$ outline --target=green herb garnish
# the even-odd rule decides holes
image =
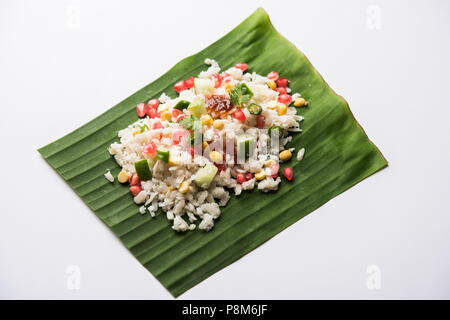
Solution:
[[[248,103],[253,96],[253,93],[248,87],[245,83],[238,83],[236,86],[231,89],[230,99],[233,105],[240,107],[244,107],[244,104]]]
[[[146,130],[149,130],[149,127],[145,124],[142,126],[140,126],[138,125],[139,128],[141,133],[142,133]]]
[[[188,117],[186,117],[180,120],[179,123],[181,125],[185,128],[183,129],[194,131],[201,130],[202,128],[202,124],[200,119],[195,116],[191,115]]]

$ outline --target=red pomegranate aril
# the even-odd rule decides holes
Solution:
[[[217,88],[221,86],[222,78],[219,74],[216,73],[212,75],[211,78],[215,83],[214,87]]]
[[[271,169],[271,177],[273,178],[277,178],[278,176],[279,171],[280,167],[280,165],[278,164],[273,165],[270,169]]]
[[[143,146],[143,152],[148,155],[152,156],[156,155],[156,151],[157,147],[155,143],[154,142],[150,142]]]
[[[283,94],[287,94],[287,89],[284,87],[278,87],[274,90],[277,91],[280,95]]]
[[[267,75],[267,77],[268,79],[273,81],[277,81],[279,78],[279,74],[277,72],[273,71],[271,72]]]
[[[242,122],[246,120],[246,117],[244,113],[241,109],[237,109],[234,113],[234,117],[238,120]]]
[[[188,136],[189,134],[186,130],[178,129],[180,130],[175,130],[172,135],[172,139],[173,143],[177,145],[178,144],[181,142],[181,138],[185,136]]]
[[[291,181],[293,178],[293,169],[291,168],[284,168],[283,170],[283,174],[287,180]]]
[[[262,115],[257,115],[256,118],[256,127],[262,129],[260,128],[264,128],[265,124],[265,117]]]
[[[253,179],[253,174],[249,172],[245,174],[245,178],[247,182],[248,181],[252,179]]]
[[[140,186],[131,186],[130,189],[130,193],[135,197],[142,191],[142,187]]]
[[[281,78],[277,80],[276,83],[278,87],[287,87],[289,83],[288,79],[284,78]]]
[[[248,65],[244,63],[239,63],[235,65],[235,68],[237,68],[243,71],[247,70],[248,69]]]
[[[172,117],[176,119],[181,113],[181,111],[177,109],[173,109],[172,112]]]
[[[147,116],[150,118],[152,118],[152,119],[156,117],[156,113],[157,113],[156,109],[150,108],[149,108],[147,112]]]
[[[157,99],[153,99],[149,101],[148,104],[148,108],[153,109],[155,109],[156,110],[159,104],[159,100]]]
[[[144,117],[146,115],[148,108],[144,103],[141,103],[136,106],[137,113],[139,117]]]
[[[237,173],[236,178],[237,182],[241,184],[246,181],[247,181],[246,178],[245,174],[243,173]]]
[[[192,77],[184,81],[184,85],[186,89],[189,89],[193,87],[194,85],[194,77]]]
[[[138,186],[142,183],[141,182],[139,178],[136,173],[133,173],[130,179],[130,186]]]
[[[152,129],[163,129],[164,127],[161,123],[160,121],[155,121],[155,123],[153,125]]]
[[[179,92],[178,93],[186,89],[185,81],[182,80],[182,81],[177,82],[174,86],[175,91]]]
[[[161,112],[157,111],[155,115],[156,118],[160,118],[161,114]]]
[[[286,94],[281,94],[283,95],[279,95],[278,100],[281,103],[288,105],[292,102],[292,97],[290,95]]]

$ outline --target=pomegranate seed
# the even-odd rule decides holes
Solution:
[[[173,109],[172,112],[172,117],[176,119],[181,113],[181,111],[177,109]]]
[[[215,83],[215,86],[213,87],[217,88],[221,86],[222,78],[219,74],[216,73],[212,75],[211,78]]]
[[[264,128],[265,124],[265,117],[262,115],[257,115],[256,118],[256,127],[259,128]]]
[[[291,168],[284,168],[283,170],[283,174],[286,178],[287,180],[291,181],[293,178],[293,169]]]
[[[155,129],[163,129],[164,127],[161,123],[160,121],[155,121],[155,123],[154,123],[152,128]]]
[[[186,89],[189,89],[193,87],[194,85],[194,77],[192,77],[184,81],[184,85]]]
[[[179,130],[175,130],[172,135],[172,139],[173,143],[177,145],[178,144],[181,142],[181,138],[186,136],[190,134],[185,130],[181,130],[181,129]]]
[[[272,178],[276,178],[278,177],[278,173],[280,168],[280,165],[278,164],[276,164],[271,167],[271,176]]]
[[[152,156],[156,155],[156,151],[157,147],[155,143],[153,142],[151,142],[144,145],[143,150],[144,153],[148,155]]]
[[[234,113],[234,117],[238,120],[242,122],[246,120],[246,119],[245,115],[241,109],[237,109]]]
[[[142,191],[142,187],[140,186],[131,186],[130,189],[131,194],[135,197],[136,196]]]
[[[149,101],[148,104],[148,108],[153,109],[155,109],[156,110],[159,104],[159,100],[157,99],[153,99]]]
[[[187,115],[183,114],[179,116],[176,121],[178,122],[182,119],[187,117]]]
[[[287,94],[287,91],[285,87],[278,87],[274,90],[277,91],[280,95],[283,94]]]
[[[246,173],[245,176],[246,181],[253,179],[253,174],[249,172],[250,173]]]
[[[248,69],[248,65],[244,63],[239,63],[235,65],[235,68],[237,68],[243,71],[247,70]]]
[[[142,183],[141,182],[139,178],[136,173],[133,173],[130,179],[130,186],[138,186]]]
[[[239,181],[237,182],[241,184],[246,181],[246,178],[244,173],[237,173],[236,178],[236,180]]]
[[[147,115],[148,117],[153,119],[154,118],[155,118],[157,112],[156,109],[150,108],[149,108],[147,112]]]
[[[286,94],[282,94],[278,97],[278,101],[284,104],[289,105],[292,101],[292,97],[290,95]]]
[[[281,78],[277,80],[276,83],[278,87],[287,87],[289,83],[288,79],[284,78]]]
[[[194,156],[195,152],[195,148],[192,146],[190,146],[190,152],[191,156]]]
[[[144,117],[146,115],[148,108],[144,103],[141,103],[136,106],[137,113],[139,117]]]
[[[178,93],[186,89],[185,83],[186,82],[182,80],[182,81],[177,82],[174,86],[175,91],[179,92]]]
[[[279,74],[277,72],[273,71],[271,72],[267,75],[267,77],[268,79],[273,81],[277,81],[279,78]]]
[[[156,118],[160,118],[161,114],[161,112],[157,111],[155,115]]]

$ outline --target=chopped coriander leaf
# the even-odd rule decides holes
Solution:
[[[236,86],[231,89],[230,99],[233,105],[240,107],[243,107],[244,104],[248,103],[253,96],[253,93],[248,87],[245,83],[238,83]]]

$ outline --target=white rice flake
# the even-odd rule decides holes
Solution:
[[[104,176],[108,181],[112,183],[114,182],[114,178],[109,169],[104,175]]]
[[[298,151],[297,156],[297,160],[300,161],[303,159],[305,152],[305,148],[302,148]]]

